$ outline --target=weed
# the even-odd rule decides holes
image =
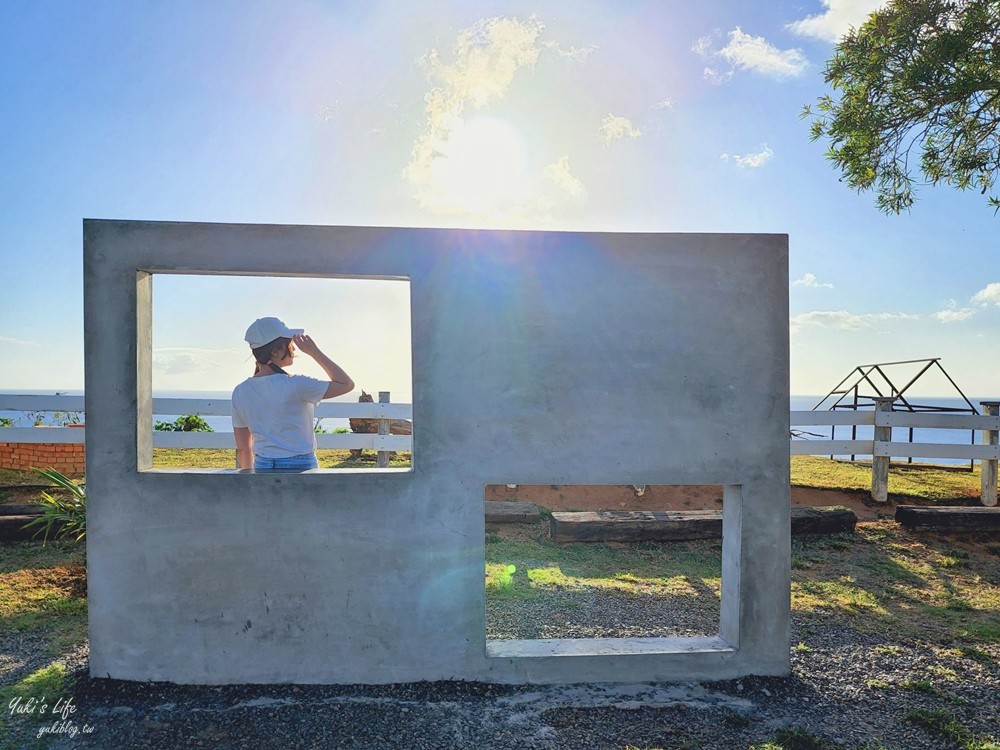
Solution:
[[[872,649],[872,653],[876,655],[883,655],[896,656],[902,653],[903,649],[899,646],[894,644],[885,644],[876,646]]]
[[[904,690],[908,690],[921,693],[932,696],[939,696],[940,692],[930,680],[924,679],[922,680],[907,680],[900,683],[899,687]]]
[[[954,597],[945,604],[945,609],[954,612],[970,612],[976,609],[968,602],[963,599],[956,597]]]
[[[962,725],[945,709],[915,709],[907,712],[906,719],[925,729],[934,736],[951,741],[964,746],[973,739],[970,732]]]
[[[905,718],[921,727],[934,736],[953,743],[963,750],[1000,750],[1000,744],[993,739],[976,737],[970,730],[959,722],[951,713],[943,709],[917,709],[908,711]]]
[[[947,682],[958,682],[958,675],[954,670],[935,663],[928,666],[927,671]]]
[[[985,642],[992,643],[1000,642],[1000,624],[985,622],[970,623],[963,633],[964,636]]]
[[[985,666],[992,667],[1000,666],[997,661],[993,656],[979,648],[971,646],[962,646],[957,649],[960,655],[977,662]]]
[[[801,641],[792,647],[792,651],[799,653],[807,653],[812,651],[813,649]]]

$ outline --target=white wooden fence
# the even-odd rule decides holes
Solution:
[[[982,402],[984,415],[941,413],[892,412],[892,398],[875,399],[875,410],[795,411],[790,412],[790,424],[797,427],[846,425],[845,426],[873,426],[873,437],[869,440],[843,440],[791,439],[790,450],[791,455],[853,455],[872,456],[872,499],[882,503],[887,502],[889,458],[967,459],[980,461],[982,466],[981,503],[992,507],[997,504],[997,471],[1000,448],[998,437],[1000,430],[999,402]],[[895,442],[891,440],[892,428],[976,431],[982,436],[979,444]]]
[[[379,451],[412,451],[412,436],[388,434],[389,419],[412,419],[412,405],[401,403],[322,402],[315,409],[316,418],[364,418],[380,420],[379,428],[385,427],[383,434],[344,433],[340,434],[317,433],[317,447],[324,449],[363,449]],[[0,411],[84,413],[84,400],[83,396],[48,396],[0,394]],[[85,443],[86,426],[79,428],[59,428],[11,427],[0,430],[0,443]],[[153,431],[153,446],[167,448],[236,448],[232,432],[185,432]],[[152,410],[155,415],[170,415],[231,416],[231,408],[229,399],[199,399],[153,398]]]
[[[848,440],[790,439],[790,455],[872,455],[872,498],[878,502],[887,502],[889,458],[970,459],[982,463],[982,501],[984,505],[996,506],[1000,425],[999,402],[982,402],[984,415],[896,412],[891,411],[892,399],[877,399],[876,410],[790,411],[790,424],[797,426],[867,425],[874,427],[872,440]],[[317,418],[366,418],[379,420],[379,434],[317,434],[318,447],[326,449],[365,449],[379,451],[381,463],[386,451],[412,451],[412,436],[388,435],[389,419],[412,419],[412,404],[388,403],[388,393],[380,393],[380,403],[324,402],[315,408]],[[37,412],[84,412],[83,396],[38,396],[0,394],[0,411]],[[87,429],[12,427],[0,430],[0,443],[84,443]],[[153,414],[164,415],[230,416],[230,400],[153,398]],[[153,447],[188,448],[234,448],[232,433],[167,432],[154,431]],[[892,442],[891,428],[911,428],[976,431],[981,433],[980,444]]]

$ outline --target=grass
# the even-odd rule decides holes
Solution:
[[[624,547],[595,544],[560,545],[550,541],[531,542],[506,540],[492,535],[486,546],[486,584],[488,595],[522,598],[533,598],[553,590],[604,590],[636,595],[680,595],[694,597],[711,596],[717,598],[721,587],[721,545],[717,542],[700,543],[640,544]]]
[[[806,730],[796,727],[779,730],[775,735],[773,741],[758,745],[751,745],[751,750],[826,750],[833,746],[821,738]]]
[[[917,709],[909,711],[906,715],[907,720],[921,727],[931,735],[954,744],[963,750],[1000,750],[1000,743],[987,739],[977,738],[949,712],[944,709]]]
[[[978,645],[1000,643],[1000,589],[993,582],[1000,580],[1000,558],[981,547],[957,548],[951,539],[932,535],[913,535],[887,520],[859,525],[855,535],[796,537],[792,543],[791,609],[800,616],[822,618],[830,614],[846,616],[857,630],[946,644],[959,641],[963,648],[975,650]],[[721,543],[717,541],[612,546],[599,544],[560,545],[549,541],[511,541],[494,534],[486,540],[486,596],[535,598],[555,590],[610,590],[626,595],[671,595],[704,601],[705,597],[718,597],[721,587]],[[890,655],[899,646],[880,646]],[[956,558],[963,560],[960,567],[949,562]]]
[[[154,448],[153,453],[153,468],[210,468],[231,469],[235,468],[236,455],[235,449],[196,449]],[[375,468],[376,453],[372,451],[365,451],[360,459],[351,459],[349,450],[331,450],[321,449],[316,452],[320,468]],[[412,461],[410,453],[397,453],[390,457],[390,467],[402,468],[411,466]]]
[[[9,487],[42,485],[49,484],[30,471],[24,471],[9,469],[0,469],[0,486]]]
[[[60,657],[82,645],[87,640],[87,610],[84,547],[82,543],[58,541],[43,545],[37,541],[0,545],[0,632],[7,634],[29,633],[39,646],[34,655],[47,661],[46,665],[20,677],[14,683],[0,687],[0,737],[5,734],[4,724],[15,726],[51,721],[53,717],[38,709],[14,716],[10,712],[11,703],[20,697],[22,704],[33,698],[38,702],[52,701],[68,693],[66,668],[59,662]],[[37,737],[28,745],[0,743],[0,750],[16,747],[42,747],[45,743]]]
[[[978,465],[973,472],[966,469],[925,465],[891,464],[888,489],[890,495],[927,502],[958,501],[978,501],[981,490],[981,474]],[[871,463],[850,462],[812,456],[791,456],[791,485],[806,487],[855,491],[869,491],[871,487]]]
[[[54,657],[85,642],[87,637],[87,611],[84,545],[80,543],[51,542],[43,546],[35,541],[0,545],[0,632],[30,632],[42,642],[46,655]]]
[[[51,722],[55,718],[51,712],[53,703],[67,695],[67,677],[65,667],[57,663],[53,663],[37,670],[12,685],[0,686],[0,737],[4,736],[8,729],[12,738],[15,728],[26,724],[30,726]],[[45,745],[37,734],[33,735],[36,730],[32,730],[27,733],[32,739],[29,744],[14,744],[14,740],[0,742],[0,750],[12,750],[16,748],[41,748]],[[13,706],[19,706],[24,712],[14,712]]]
[[[970,544],[942,535],[906,532],[890,520],[859,524],[855,535],[797,537],[792,540],[792,609],[801,620],[822,626],[830,615],[845,616],[857,630],[889,635],[898,643],[921,643],[951,649],[987,667],[996,668],[995,646],[1000,640],[1000,544]],[[701,602],[718,599],[721,587],[721,543],[717,540],[663,544],[645,543],[623,546],[592,544],[558,545],[548,541],[513,541],[491,533],[486,540],[487,597],[539,598],[555,591],[600,590],[626,596],[669,595]],[[85,560],[83,544],[27,542],[0,546],[0,632],[29,631],[40,639],[47,664],[0,691],[1,706],[13,697],[60,691],[67,677],[57,658],[86,640]],[[975,737],[944,709],[911,713],[907,719],[942,740],[967,750],[1000,750],[995,741]],[[978,476],[965,472],[905,469],[916,497],[927,500],[955,498],[962,482],[978,491]],[[860,472],[859,489],[867,489],[867,469],[810,457],[793,457],[793,482],[809,486],[842,489],[837,472]],[[233,467],[233,450],[155,450],[155,465],[162,467],[206,466]],[[939,699],[958,676],[944,666],[915,680],[894,685],[873,679],[868,687],[875,690],[908,689]],[[825,747],[821,738],[794,728],[775,735],[758,750],[808,750]],[[371,467],[375,456],[351,462],[347,451],[320,451],[321,467]],[[2,472],[0,482],[30,484],[37,481],[30,472]],[[892,643],[874,647],[874,653],[899,654],[903,647]],[[410,455],[402,453],[393,465],[406,465]],[[808,653],[809,646],[799,643],[794,650]]]

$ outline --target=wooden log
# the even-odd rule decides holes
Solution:
[[[907,528],[931,527],[942,529],[973,530],[985,530],[1000,529],[1000,508],[992,507],[976,507],[956,506],[940,507],[905,505],[899,505],[895,512],[895,520]]]
[[[722,538],[722,510],[700,510],[695,511],[610,511],[588,512],[553,512],[550,519],[550,536],[556,542],[602,542],[677,541]],[[810,508],[791,508],[791,531],[792,535],[854,532],[857,520],[855,512],[842,508]]]
[[[0,516],[21,515],[37,515],[42,513],[46,506],[38,503],[22,504],[6,503],[8,504],[0,504]]]
[[[31,527],[25,530],[23,526],[30,521],[38,517],[37,515],[5,515],[0,517],[0,542],[17,541],[24,541],[34,539],[37,532],[39,534],[38,539],[41,539],[44,532],[39,532],[39,527]]]
[[[537,506],[533,503],[520,501],[485,501],[485,515],[487,524],[532,524],[541,521],[541,515]]]
[[[412,424],[409,420],[397,419],[382,420],[371,418],[352,418],[348,419],[350,428],[353,433],[364,434],[379,434],[380,423],[388,422],[388,433],[382,434],[399,435],[412,435]],[[363,390],[359,399],[359,403],[372,403],[374,398]],[[352,459],[359,459],[362,455],[362,449],[351,449],[350,454]]]
[[[672,541],[698,539],[722,538],[722,512],[717,510],[701,510],[697,511],[607,511],[585,512],[553,512],[550,518],[550,537],[558,542],[607,542]]]
[[[791,511],[791,532],[793,536],[813,534],[823,534],[854,533],[857,522],[857,515],[851,510],[841,507],[793,507]]]

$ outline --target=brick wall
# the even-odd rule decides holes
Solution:
[[[85,473],[85,444],[21,443],[0,443],[0,469],[27,470],[31,468],[53,468],[66,475],[76,475]]]

